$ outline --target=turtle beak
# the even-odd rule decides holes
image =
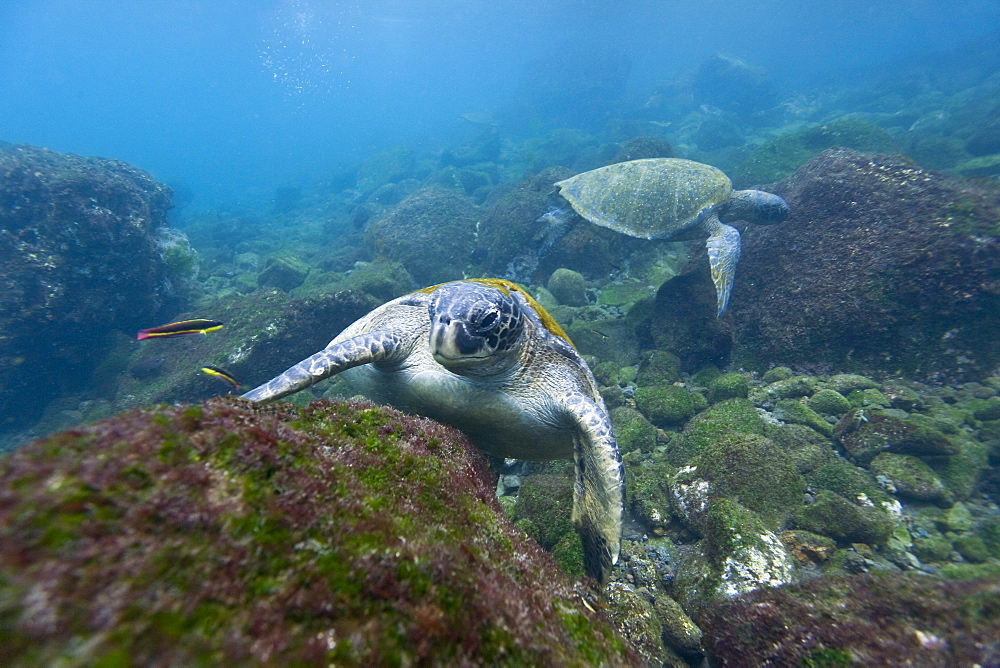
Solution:
[[[432,323],[429,335],[429,349],[436,362],[447,367],[463,360],[482,357],[482,340],[469,334],[463,321],[440,318]]]

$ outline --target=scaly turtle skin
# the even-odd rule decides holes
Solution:
[[[740,252],[740,235],[736,229],[724,223],[740,220],[762,224],[776,223],[786,218],[789,211],[787,203],[780,196],[757,190],[733,191],[730,180],[722,171],[708,165],[677,158],[652,158],[614,164],[586,172],[556,183],[562,195],[579,215],[591,222],[634,237],[680,241],[707,237],[706,245],[718,298],[718,316],[722,315],[727,305]]]
[[[607,412],[590,370],[556,322],[518,285],[499,279],[471,279],[425,288],[382,305],[347,328],[324,349],[243,396],[251,401],[264,402],[282,398],[341,372],[359,390],[374,400],[445,422],[462,430],[484,451],[494,456],[539,460],[575,457],[573,522],[582,539],[587,573],[603,584],[619,553],[624,493],[624,477],[619,450]]]

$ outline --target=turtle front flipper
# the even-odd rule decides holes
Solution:
[[[727,306],[733,283],[737,264],[739,260],[741,244],[739,231],[735,228],[720,222],[717,218],[713,218],[705,224],[710,236],[706,239],[706,246],[710,264],[712,279],[717,292],[717,316],[721,317]]]
[[[572,521],[582,540],[585,570],[588,575],[603,585],[619,556],[625,491],[624,473],[619,449],[606,410],[582,393],[573,392],[564,398],[564,405],[576,423],[577,432],[574,437],[575,477]]]
[[[296,364],[278,376],[243,395],[243,398],[256,402],[270,402],[298,392],[322,380],[348,369],[373,362],[388,361],[397,356],[404,357],[409,352],[403,348],[401,338],[392,332],[378,331],[357,336],[334,344]]]

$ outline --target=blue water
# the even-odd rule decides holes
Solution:
[[[305,185],[399,142],[432,151],[469,137],[482,130],[461,117],[471,112],[509,121],[528,108],[535,126],[599,122],[579,92],[588,80],[609,84],[598,90],[605,104],[651,91],[656,85],[683,77],[711,54],[721,53],[766,69],[780,92],[812,86],[859,69],[867,76],[884,75],[902,61],[985,41],[1000,28],[1000,3],[995,0],[939,1],[721,1],[456,0],[335,2],[299,0],[159,0],[151,2],[96,0],[5,0],[0,7],[0,140],[35,144],[59,151],[123,159],[174,185],[184,185],[193,198],[190,210],[247,207],[266,200],[282,185]]]

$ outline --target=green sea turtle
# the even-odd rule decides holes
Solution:
[[[740,235],[737,229],[724,223],[740,220],[762,224],[776,223],[785,219],[789,211],[787,203],[777,195],[757,190],[732,190],[730,179],[719,169],[693,161],[674,158],[651,158],[613,164],[583,173],[556,183],[562,195],[579,215],[591,222],[634,237],[680,241],[705,238],[712,276],[717,292],[718,316],[726,309],[740,252]]]
[[[480,449],[494,456],[538,460],[574,457],[576,472],[572,518],[583,543],[586,572],[602,583],[618,557],[623,509],[624,479],[620,454],[608,415],[590,370],[557,323],[523,288],[502,279],[469,279],[426,288],[388,302],[346,328],[327,347],[243,396],[259,403],[282,398],[338,373],[371,399],[448,423],[464,431]]]

